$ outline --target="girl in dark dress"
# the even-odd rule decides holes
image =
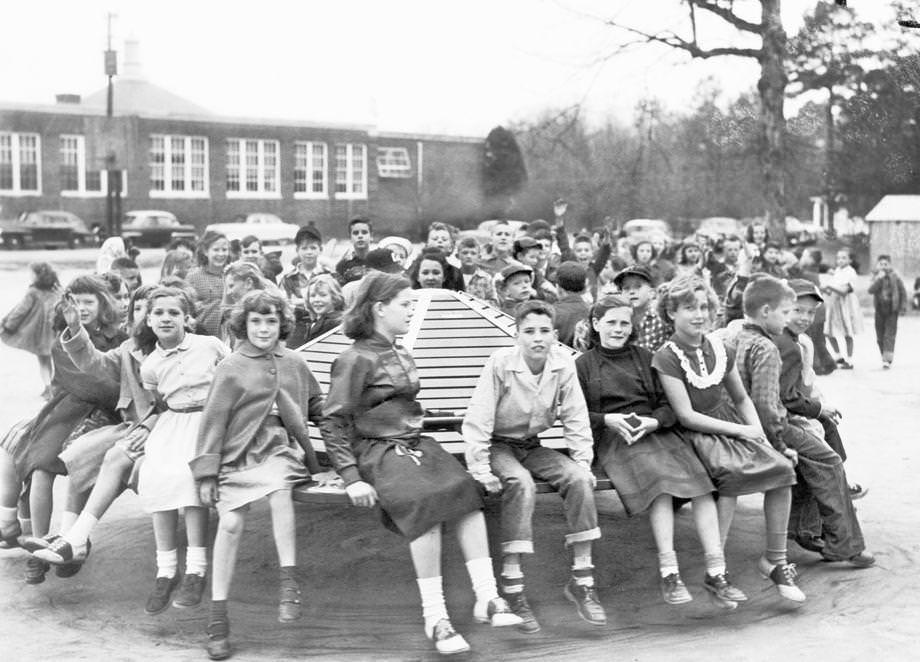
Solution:
[[[0,452],[5,452],[16,472],[0,471],[0,494],[5,507],[14,506],[21,484],[30,483],[30,505],[33,538],[41,538],[49,533],[52,510],[52,487],[56,476],[66,474],[66,467],[58,456],[68,439],[117,421],[115,410],[119,392],[119,382],[86,374],[77,368],[64,350],[58,334],[50,351],[54,368],[51,397],[35,417],[26,423],[15,426],[0,443]],[[119,317],[105,280],[98,276],[79,276],[70,283],[63,295],[78,311],[80,322],[87,331],[94,346],[101,351],[107,351],[118,346],[127,337],[119,328]],[[49,566],[37,559],[29,558],[27,567],[26,582],[35,584],[43,582]],[[67,324],[57,311],[54,325],[57,335]],[[10,467],[10,462],[3,460],[0,466]]]
[[[703,587],[712,594],[720,606],[733,609],[742,595],[727,579],[715,503],[712,493],[715,489],[705,469],[689,444],[675,432],[676,417],[651,366],[652,353],[634,344],[631,303],[625,297],[614,295],[603,298],[592,308],[591,317],[593,347],[576,360],[577,374],[585,395],[595,439],[596,457],[611,480],[630,517],[647,511],[658,550],[661,593],[668,604],[682,604],[692,599],[680,577],[674,543],[673,497],[692,499],[695,525],[705,553],[707,572]],[[627,421],[631,418],[639,423],[631,428]]]
[[[410,282],[401,276],[372,271],[361,280],[352,307],[345,313],[344,333],[356,341],[333,362],[330,388],[323,412],[322,432],[328,454],[345,483],[352,504],[369,508],[380,503],[384,525],[407,538],[421,596],[426,635],[434,641],[439,654],[453,654],[470,650],[466,640],[453,629],[443,600],[441,570],[441,529],[443,522],[456,521],[457,534],[476,596],[474,619],[497,626],[519,625],[522,621],[498,595],[489,552],[481,495],[475,482],[454,457],[433,440],[420,434],[424,412],[416,399],[420,384],[412,356],[395,339],[407,332],[414,305]]]
[[[737,496],[763,492],[767,547],[758,564],[763,576],[772,578],[781,596],[796,602],[804,602],[805,596],[795,584],[795,567],[786,560],[786,535],[791,502],[791,486],[796,484],[792,461],[769,445],[754,406],[741,381],[735,362],[734,352],[713,335],[705,336],[704,331],[712,324],[715,310],[714,295],[700,277],[690,277],[673,280],[659,292],[659,308],[661,316],[673,322],[675,331],[671,338],[653,357],[652,365],[658,373],[665,393],[683,429],[682,434],[692,445],[719,492],[718,510],[723,549],[733,515]]]

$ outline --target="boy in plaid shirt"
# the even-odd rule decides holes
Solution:
[[[750,395],[769,441],[778,450],[790,449],[794,451],[800,498],[793,501],[793,508],[801,507],[806,501],[805,497],[815,499],[822,518],[825,544],[820,553],[828,561],[847,561],[856,568],[865,568],[874,564],[875,558],[866,551],[861,529],[856,517],[841,457],[822,440],[790,424],[780,394],[781,356],[772,336],[782,333],[796,297],[794,291],[782,281],[768,275],[753,280],[742,295],[745,320],[737,339],[737,365],[742,382]]]

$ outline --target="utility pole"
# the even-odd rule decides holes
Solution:
[[[114,151],[109,150],[105,156],[106,184],[106,228],[109,236],[120,236],[121,196],[122,185],[121,178],[121,173],[116,166],[116,156]],[[117,53],[112,48],[112,20],[117,16],[109,11],[107,15],[107,47],[104,55],[105,73],[107,77],[107,92],[106,121],[108,129],[114,133],[113,119],[114,109],[114,95],[113,78],[117,73]]]

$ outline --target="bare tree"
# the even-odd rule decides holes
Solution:
[[[761,70],[757,86],[760,104],[758,122],[760,135],[759,156],[762,169],[765,215],[773,237],[785,236],[783,225],[786,213],[786,204],[784,186],[784,149],[785,119],[783,109],[785,90],[788,80],[785,67],[786,49],[786,35],[780,15],[781,0],[681,0],[688,13],[683,35],[671,30],[649,32],[611,20],[607,21],[609,25],[637,36],[647,43],[655,43],[684,51],[693,58],[704,59],[726,56],[752,58],[759,62]],[[700,43],[697,27],[697,12],[704,12],[723,21],[738,31],[739,35],[753,35],[760,38],[760,47],[725,46],[705,48]],[[760,22],[745,18],[737,9],[759,6]]]

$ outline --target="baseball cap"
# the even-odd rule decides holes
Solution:
[[[807,296],[811,296],[817,299],[818,301],[823,302],[824,298],[819,289],[814,283],[805,279],[793,279],[788,281],[789,287],[794,291],[797,298]]]
[[[503,283],[513,276],[520,273],[525,273],[532,278],[533,274],[533,270],[529,266],[516,262],[514,262],[507,266],[500,271],[500,277]]]
[[[368,252],[365,259],[365,264],[367,268],[388,273],[396,273],[403,270],[395,260],[392,251],[386,248],[378,248]]]
[[[542,248],[541,244],[534,238],[530,236],[522,236],[514,241],[513,252],[515,255],[520,252],[533,248]]]
[[[612,282],[618,287],[620,287],[622,282],[626,277],[635,276],[646,280],[650,285],[654,284],[652,275],[648,268],[640,265],[631,265],[622,270],[615,275]]]

